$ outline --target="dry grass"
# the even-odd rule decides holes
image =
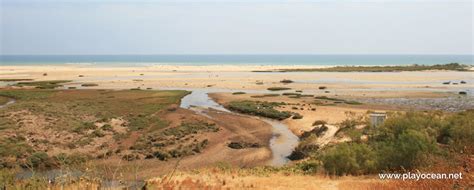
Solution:
[[[10,99],[10,98],[2,96],[0,96],[0,105],[3,105],[7,103]]]

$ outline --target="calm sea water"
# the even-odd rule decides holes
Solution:
[[[401,65],[422,64],[429,65],[450,63],[455,62],[465,64],[473,65],[473,55],[0,55],[0,65],[60,65],[64,64],[73,65],[120,66],[138,66],[161,65],[319,65],[323,66],[346,65]]]

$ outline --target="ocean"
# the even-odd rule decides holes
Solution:
[[[382,65],[406,65],[419,64],[430,65],[452,63],[456,62],[462,64],[473,65],[473,55],[281,55],[274,54],[270,55],[0,55],[0,65],[75,65],[110,66],[141,66],[164,65],[194,65],[198,66],[213,65],[279,65],[332,66]]]

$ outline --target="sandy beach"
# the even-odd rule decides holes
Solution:
[[[298,66],[221,66],[217,65],[211,66],[166,66],[138,67],[103,67],[81,66],[0,66],[0,79],[25,78],[37,80],[73,80],[65,87],[74,86],[80,87],[81,83],[96,83],[100,85],[94,88],[116,89],[143,88],[205,88],[235,90],[264,90],[269,87],[283,86],[313,94],[358,97],[423,97],[427,98],[438,97],[445,97],[463,91],[471,91],[474,87],[474,77],[472,72],[434,71],[410,72],[388,72],[373,73],[347,72],[343,73],[335,72],[251,72],[257,70],[273,70],[287,68],[302,68]],[[284,79],[291,79],[294,83],[284,85],[279,82]],[[443,85],[442,82],[452,81],[452,85]],[[327,88],[323,90],[318,89],[322,86]],[[459,83],[464,80],[466,84]],[[47,76],[43,76],[46,72]]]
[[[472,17],[472,2],[465,0],[454,3],[448,0],[425,0],[416,3],[404,0],[378,1],[282,1],[275,0],[191,1],[56,0],[52,1],[24,0],[1,0],[0,33],[0,189],[286,189],[352,189],[474,189],[474,65]]]

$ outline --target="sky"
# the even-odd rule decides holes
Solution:
[[[473,54],[473,0],[286,0],[103,0],[0,0],[0,55],[34,55],[115,54]]]

